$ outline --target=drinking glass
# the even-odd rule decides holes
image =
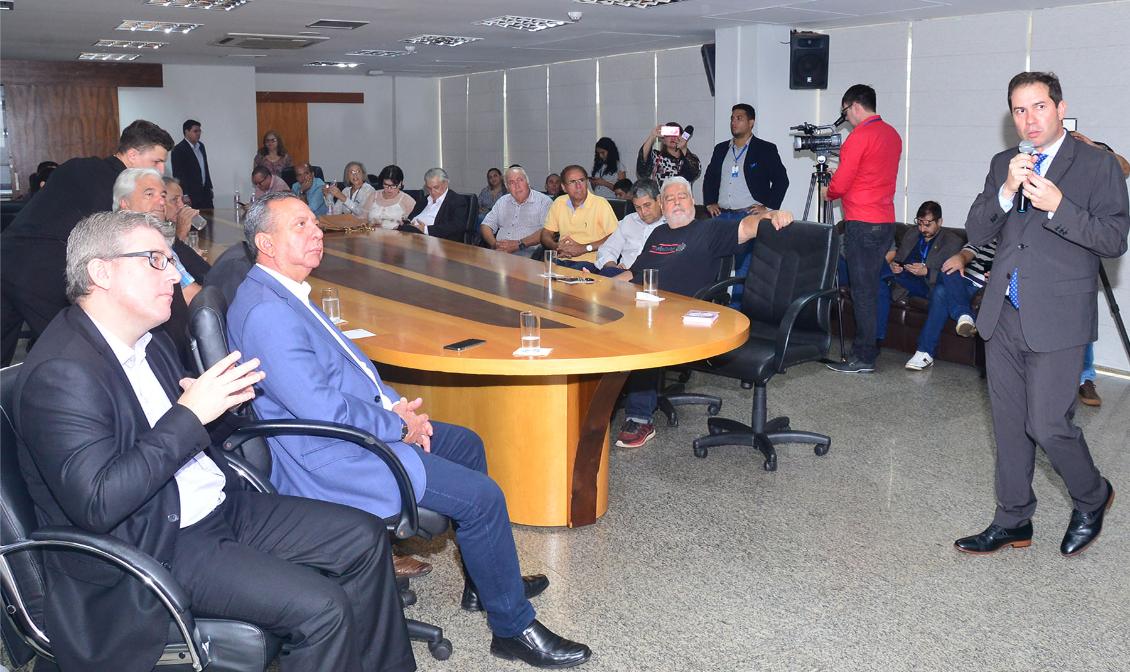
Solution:
[[[199,236],[198,231],[193,229],[188,231],[186,239],[186,243],[192,250],[197,251],[199,248]]]
[[[528,311],[520,312],[521,349],[526,350],[535,350],[540,349],[540,320],[539,316],[532,312]]]
[[[329,287],[322,290],[321,295],[321,303],[323,311],[333,324],[341,321],[340,301],[338,290],[333,287]]]
[[[551,278],[555,275],[555,266],[557,258],[557,250],[546,250],[544,253],[545,271],[547,276]]]
[[[204,229],[207,225],[207,221],[204,217],[199,214],[193,216],[191,220],[191,226],[196,230],[200,230]]]
[[[657,295],[659,290],[658,283],[658,269],[644,269],[643,274],[644,291],[649,294]]]

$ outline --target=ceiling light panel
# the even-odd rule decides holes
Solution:
[[[681,0],[573,0],[576,2],[584,4],[597,4],[623,7],[642,8],[647,8],[666,5],[683,1]]]
[[[460,46],[472,42],[481,40],[483,38],[424,34],[403,40],[407,44],[442,46],[450,46],[448,47]]]
[[[354,62],[322,61],[315,61],[303,64],[308,67],[333,67],[345,69],[350,68],[354,68],[360,65],[360,63]]]
[[[532,32],[536,32],[565,25],[567,21],[529,17],[506,15],[474,22],[475,25],[489,26],[514,29]]]
[[[168,43],[162,42],[141,41],[129,40],[101,39],[92,46],[102,48],[146,49],[158,49],[168,45]]]
[[[201,26],[203,24],[195,23],[186,23],[138,20],[124,20],[117,28],[117,30],[129,31],[176,33],[187,33]]]
[[[78,56],[78,60],[87,61],[131,61],[140,57],[140,54],[130,53],[116,53],[94,52],[83,52]]]
[[[405,56],[409,55],[411,52],[400,50],[368,49],[363,49],[346,53],[347,56],[364,56],[390,58]]]
[[[322,19],[314,22],[310,24],[306,24],[306,27],[329,29],[347,29],[352,30],[366,25],[370,22],[364,21],[327,19]]]
[[[154,6],[176,8],[230,11],[243,6],[251,0],[145,0],[147,5]]]

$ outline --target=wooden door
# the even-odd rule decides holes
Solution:
[[[273,130],[282,140],[295,165],[309,161],[308,113],[306,102],[257,102],[257,123],[259,140],[268,130]]]

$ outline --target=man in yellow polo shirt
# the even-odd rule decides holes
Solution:
[[[599,248],[618,226],[618,221],[607,200],[588,191],[588,176],[584,167],[577,165],[569,165],[561,172],[566,194],[555,199],[548,212],[541,236],[541,243],[548,249],[557,251],[560,264],[578,267],[585,262],[594,263]],[[554,233],[560,233],[559,240],[554,240]]]

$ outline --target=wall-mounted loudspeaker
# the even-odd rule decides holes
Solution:
[[[824,34],[792,31],[790,43],[790,89],[826,89],[828,85],[829,37]]]
[[[708,84],[711,96],[715,96],[715,55],[716,51],[714,43],[708,43],[701,46],[700,50]]]

